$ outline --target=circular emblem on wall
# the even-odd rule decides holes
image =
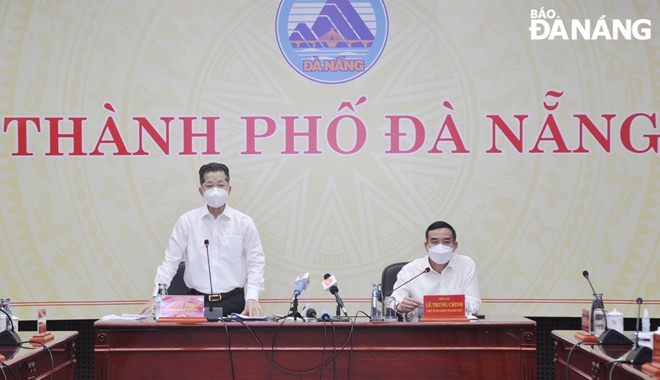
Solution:
[[[316,82],[331,84],[347,82],[359,77],[368,71],[381,56],[387,41],[389,27],[386,8],[382,0],[363,0],[359,1],[341,0],[281,0],[276,17],[276,38],[281,52],[290,65],[301,75]]]

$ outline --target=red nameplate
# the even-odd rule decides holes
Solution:
[[[54,340],[54,336],[49,332],[45,332],[47,333],[41,333],[33,336],[29,341],[32,342],[36,342],[44,344],[45,343]]]
[[[204,296],[193,296],[167,295],[162,298],[160,317],[156,322],[179,322],[183,323],[198,322],[205,322],[207,318],[204,318]]]
[[[590,310],[586,309],[582,309],[581,326],[582,330],[575,333],[574,336],[576,339],[584,342],[587,344],[598,343],[598,336],[591,333],[590,318]]]
[[[652,343],[653,349],[652,362],[643,364],[642,369],[643,372],[649,375],[651,375],[657,378],[660,378],[660,333],[654,332],[652,335]]]
[[[598,336],[595,335],[588,332],[583,331],[579,331],[574,334],[574,336],[577,340],[585,342],[586,344],[597,343],[598,343]]]
[[[424,314],[419,320],[423,322],[448,322],[446,321],[466,322],[470,320],[465,315],[465,296],[462,294],[458,295],[424,295]]]
[[[582,309],[581,327],[582,331],[586,334],[590,334],[591,332],[590,319],[590,310],[586,309]]]
[[[652,345],[653,349],[652,362],[660,364],[660,333],[655,331],[652,335]]]
[[[660,363],[654,362],[650,362],[652,363],[647,363],[643,364],[642,369],[643,372],[649,375],[655,376],[656,378],[660,378]]]

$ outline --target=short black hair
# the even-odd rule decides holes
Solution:
[[[452,238],[455,243],[457,240],[457,235],[455,230],[451,225],[446,222],[442,221],[436,221],[431,224],[426,230],[425,235],[425,241],[428,241],[429,231],[430,231],[443,228],[448,228],[452,233]]]
[[[206,173],[212,172],[216,172],[221,171],[225,173],[227,184],[230,180],[229,169],[225,164],[213,162],[208,164],[202,165],[199,170],[200,186],[204,184],[204,177]]]

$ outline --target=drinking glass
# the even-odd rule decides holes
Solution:
[[[398,320],[398,316],[396,312],[396,299],[393,297],[389,296],[385,298],[384,303],[384,311],[383,315],[385,321],[394,322]]]

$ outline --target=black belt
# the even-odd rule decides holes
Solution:
[[[236,288],[228,292],[223,293],[209,294],[203,293],[191,288],[190,293],[194,295],[202,295],[210,302],[217,302],[222,300],[222,299],[231,297],[237,295],[242,292],[243,292],[244,288]]]

